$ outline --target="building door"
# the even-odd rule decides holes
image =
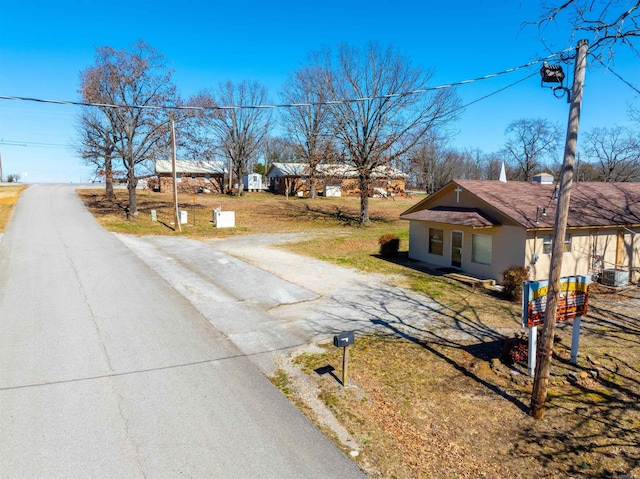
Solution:
[[[452,231],[451,252],[451,266],[457,268],[461,268],[462,262],[463,233],[460,231]]]

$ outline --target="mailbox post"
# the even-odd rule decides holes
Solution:
[[[354,331],[340,333],[334,336],[333,341],[334,346],[343,348],[343,354],[342,377],[342,383],[343,387],[348,387],[348,349],[350,345],[354,344]]]

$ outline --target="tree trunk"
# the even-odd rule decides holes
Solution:
[[[243,169],[239,165],[243,162],[237,161],[236,164],[238,164],[238,168],[236,168],[234,172],[237,183],[236,196],[239,197],[243,194],[244,185],[243,184]]]
[[[127,216],[134,216],[134,217],[138,215],[137,202],[137,194],[136,189],[138,180],[135,176],[133,166],[128,169],[127,180],[127,184],[129,196],[129,203]]]
[[[115,199],[115,195],[113,185],[113,177],[112,160],[110,156],[106,156],[105,159],[105,195],[106,199],[111,201]]]
[[[370,179],[362,177],[360,179],[360,224],[366,224],[370,223],[368,207],[369,205],[369,197]]]
[[[317,194],[316,189],[316,187],[317,181],[315,177],[309,177],[310,184],[310,188],[309,192],[310,196],[311,199],[315,199]]]

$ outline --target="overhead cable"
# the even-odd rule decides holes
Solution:
[[[624,83],[636,92],[640,94],[640,90],[629,82],[623,78],[617,73],[607,65],[605,65],[600,58],[596,57],[595,57],[598,62],[600,63],[615,76]]]
[[[572,49],[568,49],[550,55],[544,58],[535,60],[526,64],[476,78],[410,91],[377,96],[335,100],[320,102],[310,102],[267,105],[244,105],[210,106],[206,107],[182,105],[124,105],[104,103],[71,101],[56,100],[0,95],[0,99],[5,100],[37,102],[43,103],[104,108],[119,108],[161,110],[190,110],[195,111],[218,110],[253,109],[272,109],[306,107],[323,105],[340,104],[377,100],[425,93],[431,91],[446,89],[486,80],[527,68],[563,54]]]

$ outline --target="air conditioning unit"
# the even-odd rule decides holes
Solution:
[[[618,287],[627,286],[629,282],[629,272],[624,270],[614,269],[607,269],[602,272],[601,280],[602,284],[610,286]]]

